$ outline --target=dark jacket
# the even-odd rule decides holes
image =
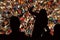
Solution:
[[[54,40],[60,40],[60,24],[56,24],[54,28]]]
[[[47,18],[47,14],[45,9],[41,9],[39,13],[35,12],[37,11],[33,12],[32,13],[33,8],[32,6],[29,10],[29,11],[31,14],[36,16],[35,21],[34,28],[32,36],[34,39],[35,40],[37,40],[39,37],[40,39],[40,37],[43,32],[45,27],[47,27],[48,19]]]
[[[20,22],[18,18],[19,17],[13,16],[10,18],[10,26],[12,30],[12,32],[9,36],[8,34],[7,40],[25,40],[25,36],[24,33],[23,33],[19,31]]]

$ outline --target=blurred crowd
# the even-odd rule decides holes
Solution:
[[[1,0],[0,5],[0,34],[8,34],[12,32],[9,25],[11,24],[9,24],[10,22],[9,21],[11,16],[14,15],[18,17],[21,22],[19,29],[20,28],[19,30],[21,30],[21,32],[25,32],[26,35],[29,36],[27,35],[32,35],[32,33],[34,26],[35,21],[34,17],[36,16],[31,15],[28,10],[29,7],[34,6],[34,7],[33,11],[37,10],[40,11],[38,10],[43,9],[47,10],[47,12],[48,22],[47,27],[48,25],[50,30],[51,28],[54,29],[55,24],[59,24],[60,22],[60,1],[58,0],[17,0],[19,1],[13,0],[7,0],[2,2]]]

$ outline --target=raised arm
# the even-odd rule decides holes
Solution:
[[[35,12],[32,11],[34,7],[33,5],[32,7],[31,7],[27,10],[29,10],[29,14],[30,13],[33,15],[37,16],[36,10]]]

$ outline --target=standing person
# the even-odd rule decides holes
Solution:
[[[12,30],[12,33],[9,35],[8,36],[6,40],[25,40],[25,37],[23,32],[22,34],[19,30],[20,22],[17,16],[11,16],[10,21],[10,26]]]
[[[56,24],[54,28],[54,40],[60,40],[60,24]]]
[[[34,26],[33,32],[32,35],[32,39],[35,40],[41,40],[41,35],[44,31],[44,28],[47,27],[48,19],[47,18],[47,14],[45,9],[41,9],[39,13],[35,12],[37,11],[33,12],[33,10],[32,12],[33,8],[32,6],[29,10],[29,11],[31,14],[36,16],[35,21],[36,19]]]
[[[53,40],[53,36],[55,35],[51,35],[50,32],[51,32],[49,28],[48,27],[47,31],[44,32],[42,38],[42,40]]]

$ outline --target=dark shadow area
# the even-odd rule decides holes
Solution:
[[[45,9],[41,9],[39,13],[35,12],[37,11],[33,12],[32,11],[34,7],[31,7],[29,10],[29,11],[31,14],[36,16],[35,21],[36,19],[34,26],[34,28],[32,36],[32,40],[43,40],[41,38],[41,34],[44,33],[44,28],[47,28],[48,18],[47,19],[47,14]]]
[[[25,36],[24,33],[19,31],[20,22],[18,18],[19,17],[13,16],[10,18],[10,26],[12,30],[12,33],[11,34],[7,36],[7,40],[25,40]]]
[[[60,24],[56,24],[54,28],[54,40],[60,40]]]

